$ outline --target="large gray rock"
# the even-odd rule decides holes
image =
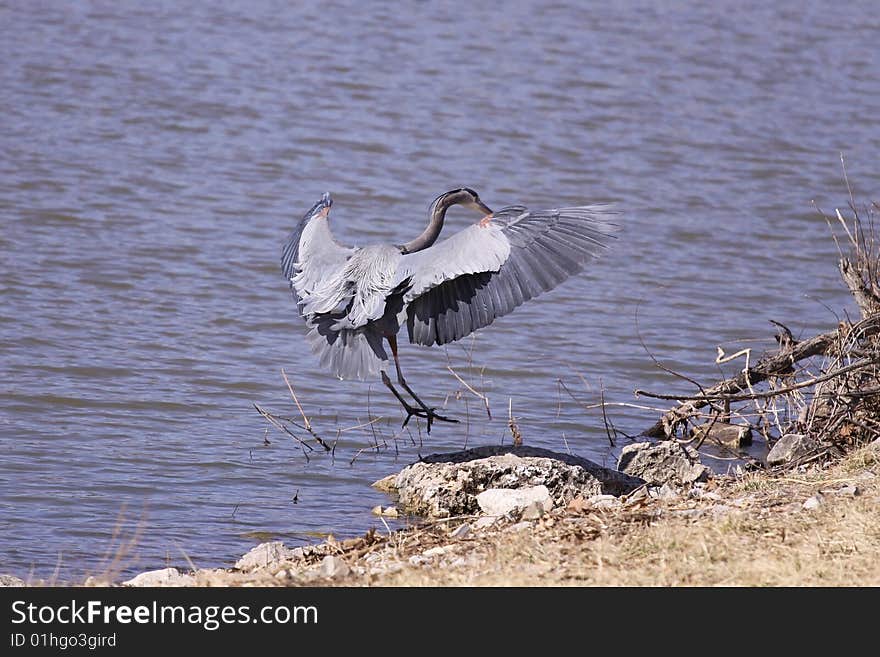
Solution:
[[[578,495],[589,497],[598,494],[622,495],[631,491],[643,484],[642,480],[601,466],[586,459],[539,448],[523,446],[485,446],[458,452],[432,455],[405,468],[395,476],[385,478],[377,483],[387,491],[395,491],[398,496],[398,506],[408,512],[437,518],[474,514],[481,511],[477,496],[488,489],[516,489],[545,486],[553,502],[552,506],[562,506]]]
[[[482,512],[487,515],[500,516],[513,512],[520,513],[534,503],[540,505],[545,512],[553,509],[553,500],[546,486],[541,485],[532,487],[517,489],[506,489],[494,488],[485,490],[476,496],[477,502]]]
[[[194,580],[193,576],[186,574],[181,574],[177,568],[166,568],[157,570],[143,572],[124,582],[122,585],[136,587],[162,587],[185,586],[193,584]]]
[[[699,454],[694,449],[674,441],[665,441],[658,443],[644,442],[627,445],[622,451],[618,461],[618,469],[624,473],[641,478],[651,485],[660,486],[667,484],[678,487],[687,486],[699,481],[706,481],[712,473],[711,469],[700,463]]]
[[[782,436],[773,446],[767,456],[767,462],[771,467],[788,463],[808,454],[819,446],[817,441],[811,437],[803,434],[790,433]]]
[[[250,571],[262,568],[267,568],[276,564],[295,560],[301,555],[293,550],[285,547],[281,541],[273,541],[260,544],[253,548],[236,562],[235,568],[242,571]]]

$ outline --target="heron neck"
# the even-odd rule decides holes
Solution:
[[[416,252],[430,247],[437,239],[443,227],[446,213],[451,204],[448,199],[442,198],[436,202],[432,208],[430,220],[425,230],[417,237],[413,240],[403,245],[401,249],[404,254]]]

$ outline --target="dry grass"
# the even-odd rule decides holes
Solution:
[[[422,586],[520,585],[529,586],[588,585],[607,586],[880,586],[880,476],[880,462],[875,452],[863,448],[830,468],[777,476],[757,474],[719,486],[712,491],[722,499],[649,503],[633,510],[629,505],[617,510],[584,514],[570,513],[540,521],[532,530],[505,532],[472,541],[465,551],[477,556],[465,567],[407,566],[394,574],[351,578],[346,584]],[[804,499],[826,490],[821,507],[810,512],[801,508]],[[835,495],[829,492],[849,483],[855,483],[861,492],[856,496]]]

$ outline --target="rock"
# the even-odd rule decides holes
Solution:
[[[706,491],[702,488],[694,487],[689,491],[688,495],[693,498],[700,499],[705,499],[715,501],[719,501],[723,498],[721,495],[715,492],[711,491]]]
[[[819,494],[812,496],[805,501],[801,507],[805,510],[814,510],[818,508],[822,505],[822,500]]]
[[[382,512],[383,515],[387,517],[395,518],[399,517],[399,513],[397,507],[393,506],[390,506],[385,508]]]
[[[586,500],[587,504],[590,508],[602,509],[603,508],[612,508],[621,506],[621,503],[619,499],[611,495],[595,495]]]
[[[393,490],[398,494],[398,506],[406,512],[438,518],[477,513],[481,509],[476,496],[489,489],[519,489],[542,486],[548,490],[554,506],[564,505],[578,495],[590,496],[598,494],[620,495],[635,489],[644,482],[636,478],[601,466],[583,458],[528,446],[485,446],[453,453],[431,455],[418,462],[408,466],[395,476]],[[389,478],[387,477],[373,485],[387,490]]]
[[[408,564],[415,566],[419,566],[423,565],[432,561],[432,558],[428,558],[421,555],[414,555],[408,558]]]
[[[525,488],[508,489],[504,488],[491,488],[480,493],[475,497],[480,509],[485,515],[499,516],[514,512],[522,513],[529,505],[536,503],[542,506],[543,510],[552,510],[553,501],[546,486],[541,485]]]
[[[383,512],[383,507],[380,505],[376,505],[371,509],[371,513],[374,515],[381,516]]]
[[[454,530],[449,534],[450,538],[461,539],[467,536],[471,530],[471,526],[467,523],[465,523],[460,525]]]
[[[11,575],[5,574],[0,574],[0,587],[22,587],[26,586],[25,581],[17,577]]]
[[[186,586],[194,583],[194,576],[186,574],[181,574],[177,568],[168,568],[143,572],[128,580],[121,583],[126,586],[139,587],[159,587]]]
[[[752,432],[750,426],[719,422],[709,422],[696,426],[691,430],[691,436],[699,440],[700,439],[708,440],[728,447],[736,449],[747,446],[752,444]]]
[[[88,576],[85,580],[83,585],[86,587],[109,587],[114,584],[109,579],[104,576]]]
[[[699,455],[694,449],[674,441],[665,441],[660,443],[645,442],[628,445],[623,448],[618,463],[618,469],[622,472],[642,479],[652,485],[661,486],[667,483],[675,487],[690,486],[696,482],[708,480],[713,472],[706,466],[700,463]]]
[[[474,529],[481,530],[490,527],[495,524],[499,520],[499,516],[485,516],[478,519],[474,522]]]
[[[508,527],[508,531],[513,532],[518,532],[526,530],[531,529],[533,523],[529,521],[522,521]]]
[[[339,557],[332,555],[326,555],[321,563],[320,574],[325,577],[330,578],[344,577],[349,574],[351,570],[347,563]]]
[[[449,551],[451,546],[439,546],[428,549],[421,554],[427,558],[431,558],[443,555]]]
[[[861,490],[857,486],[853,484],[846,484],[832,492],[837,495],[850,496],[856,496],[861,494]]]
[[[372,486],[378,490],[390,494],[396,492],[397,488],[396,482],[397,474],[391,474],[373,483]]]
[[[297,554],[292,550],[285,547],[281,541],[274,541],[260,544],[253,548],[236,562],[234,567],[239,570],[246,571],[250,571],[271,566],[280,562],[290,561],[301,557],[302,551]]]
[[[775,466],[785,464],[795,460],[809,453],[820,445],[811,437],[801,434],[792,433],[783,435],[772,447],[767,456],[767,462],[769,466]]]
[[[541,518],[545,512],[544,504],[538,501],[534,501],[527,506],[522,512],[521,516],[521,520],[536,520]]]
[[[680,496],[678,490],[667,482],[662,485],[662,486],[649,489],[651,496],[662,500],[671,501],[676,499]]]

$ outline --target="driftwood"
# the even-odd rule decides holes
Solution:
[[[687,401],[667,412],[651,427],[642,433],[646,436],[657,438],[673,438],[679,426],[698,414],[699,410],[709,405],[714,401],[724,401],[725,396],[741,392],[772,377],[791,373],[792,365],[801,360],[826,353],[837,342],[839,334],[838,329],[812,337],[808,340],[792,343],[775,354],[763,358],[756,364],[734,377],[726,379],[707,389],[699,396],[687,397]],[[668,397],[637,390],[635,394],[662,398]]]
[[[766,416],[770,401],[780,397],[789,408],[794,400],[803,408],[799,417],[783,426],[776,417],[776,432],[809,431],[831,443],[842,441],[852,443],[880,436],[880,301],[880,245],[875,241],[873,223],[877,203],[868,208],[865,220],[852,202],[853,218],[848,222],[838,209],[834,217],[824,216],[831,227],[836,219],[845,231],[846,253],[831,229],[840,254],[838,266],[843,280],[858,305],[862,320],[854,324],[841,320],[837,328],[802,341],[795,341],[786,327],[774,321],[782,330],[776,337],[779,348],[735,376],[716,383],[692,395],[663,395],[637,390],[635,394],[680,401],[678,405],[662,415],[659,420],[641,434],[652,438],[671,439],[687,435],[687,425],[708,421],[704,426],[711,430],[715,422],[729,422],[732,402],[752,401],[759,416]],[[803,370],[794,367],[797,362],[822,357],[818,375],[803,378]],[[809,404],[800,394],[809,391]],[[779,385],[778,378],[784,378],[787,385]],[[765,390],[754,390],[762,382]]]

